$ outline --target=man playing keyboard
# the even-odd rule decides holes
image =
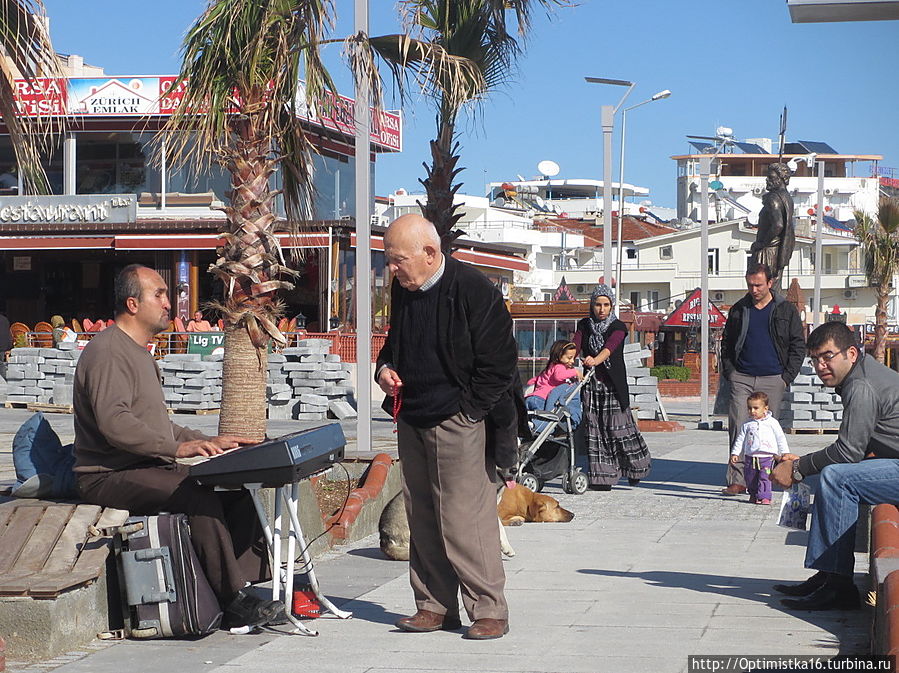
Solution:
[[[246,491],[217,492],[189,478],[188,468],[175,462],[175,458],[211,457],[252,441],[230,436],[211,437],[171,422],[164,403],[159,370],[146,347],[152,338],[169,326],[170,308],[167,284],[156,271],[138,264],[125,267],[115,280],[115,324],[95,336],[84,349],[77,366],[74,385],[75,467],[80,495],[88,503],[128,510],[134,515],[153,515],[163,512],[188,514],[192,541],[208,579],[224,611],[224,627],[263,625],[284,615],[282,602],[260,599],[245,590],[247,583],[269,578],[268,557],[252,500]]]

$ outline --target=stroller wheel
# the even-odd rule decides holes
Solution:
[[[582,495],[587,491],[588,485],[587,475],[583,473],[580,469],[576,469],[571,476],[566,475],[565,484],[565,492],[578,495]]]
[[[539,492],[543,486],[543,481],[531,473],[526,472],[521,475],[518,481],[523,486],[535,492]]]

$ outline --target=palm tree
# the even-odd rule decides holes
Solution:
[[[860,211],[855,211],[856,226],[855,235],[866,253],[866,271],[870,284],[874,287],[877,298],[875,321],[874,356],[880,363],[885,361],[887,313],[887,307],[892,288],[892,280],[899,271],[899,202],[896,198],[882,197],[875,215]]]
[[[453,229],[462,215],[453,202],[455,194],[462,184],[454,181],[463,168],[456,168],[460,157],[460,145],[456,139],[456,123],[458,115],[465,105],[481,101],[487,94],[510,81],[514,70],[514,64],[521,51],[519,43],[509,30],[506,17],[514,12],[520,38],[527,37],[532,10],[537,3],[548,9],[553,5],[565,6],[571,3],[566,0],[401,0],[403,23],[411,33],[439,45],[450,55],[466,59],[474,64],[477,72],[463,81],[450,81],[438,71],[432,73],[430,89],[436,108],[436,138],[430,142],[431,164],[423,164],[428,177],[420,181],[426,189],[427,201],[420,205],[424,217],[434,223],[440,235],[444,252],[449,253],[453,241],[463,233]]]
[[[297,227],[311,216],[312,177],[309,171],[311,144],[299,115],[301,103],[315,103],[332,84],[320,57],[321,46],[337,41],[324,38],[333,24],[332,3],[327,0],[212,0],[185,38],[183,64],[175,85],[184,90],[181,105],[167,123],[169,157],[201,168],[213,158],[230,173],[231,185],[223,234],[224,244],[211,271],[225,283],[225,298],[220,307],[225,323],[225,355],[223,365],[223,387],[219,433],[262,439],[266,429],[266,349],[270,339],[282,344],[286,341],[276,325],[281,309],[277,291],[292,288],[291,277],[297,274],[286,265],[274,228],[277,218],[272,200],[281,193],[288,222]],[[358,34],[345,41],[356,79],[365,78],[373,88],[377,104],[380,80],[375,65],[375,56],[386,60],[401,86],[406,72],[423,79],[436,69],[450,81],[457,81],[471,67],[457,59],[447,58],[442,50],[398,34],[375,39]],[[297,99],[301,68],[305,68],[305,102]],[[270,177],[281,167],[281,191],[272,190]]]
[[[26,191],[30,193],[47,193],[49,189],[47,178],[39,157],[48,150],[50,139],[62,132],[63,118],[55,119],[50,116],[35,116],[31,118],[20,116],[16,101],[16,91],[15,80],[17,76],[29,80],[38,77],[61,77],[62,67],[50,41],[45,10],[42,0],[0,0],[0,117],[8,130],[19,171],[23,178]]]

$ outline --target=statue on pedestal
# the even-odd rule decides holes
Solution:
[[[793,219],[794,206],[792,198],[786,188],[792,173],[786,163],[772,163],[767,170],[766,194],[762,198],[762,208],[759,214],[758,230],[756,238],[750,249],[751,254],[750,263],[763,263],[771,268],[774,289],[780,289],[783,269],[788,265],[795,246],[795,225]]]

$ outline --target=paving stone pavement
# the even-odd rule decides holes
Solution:
[[[129,664],[141,671],[167,673],[172,670],[228,672],[313,671],[324,673],[415,672],[510,672],[687,671],[687,655],[830,655],[866,652],[871,609],[830,613],[792,613],[782,608],[769,586],[776,581],[799,581],[810,574],[802,568],[805,534],[776,526],[776,506],[751,506],[745,499],[720,496],[727,450],[727,432],[691,430],[645,435],[653,456],[653,473],[636,488],[618,485],[612,491],[567,495],[552,481],[544,490],[576,514],[568,524],[530,524],[506,530],[517,555],[504,561],[512,631],[501,640],[481,642],[462,640],[461,631],[411,635],[397,631],[392,622],[413,610],[406,564],[384,560],[375,535],[330,552],[316,560],[316,570],[326,594],[355,616],[347,621],[326,617],[309,623],[321,632],[317,639],[269,631],[240,637],[220,632],[196,641],[121,642],[86,651],[82,657],[27,666],[8,661],[7,668],[15,673],[54,669],[60,673],[118,673]],[[833,436],[789,435],[791,450],[800,454],[825,446]],[[669,410],[689,428],[697,427],[696,400],[668,404]],[[380,419],[374,432],[380,447],[391,447],[390,423]],[[0,411],[0,446],[5,451],[7,426],[19,421]],[[865,589],[866,556],[857,557],[857,585]],[[185,423],[200,428],[210,417],[178,417],[204,420]],[[50,420],[63,427],[65,419]]]

